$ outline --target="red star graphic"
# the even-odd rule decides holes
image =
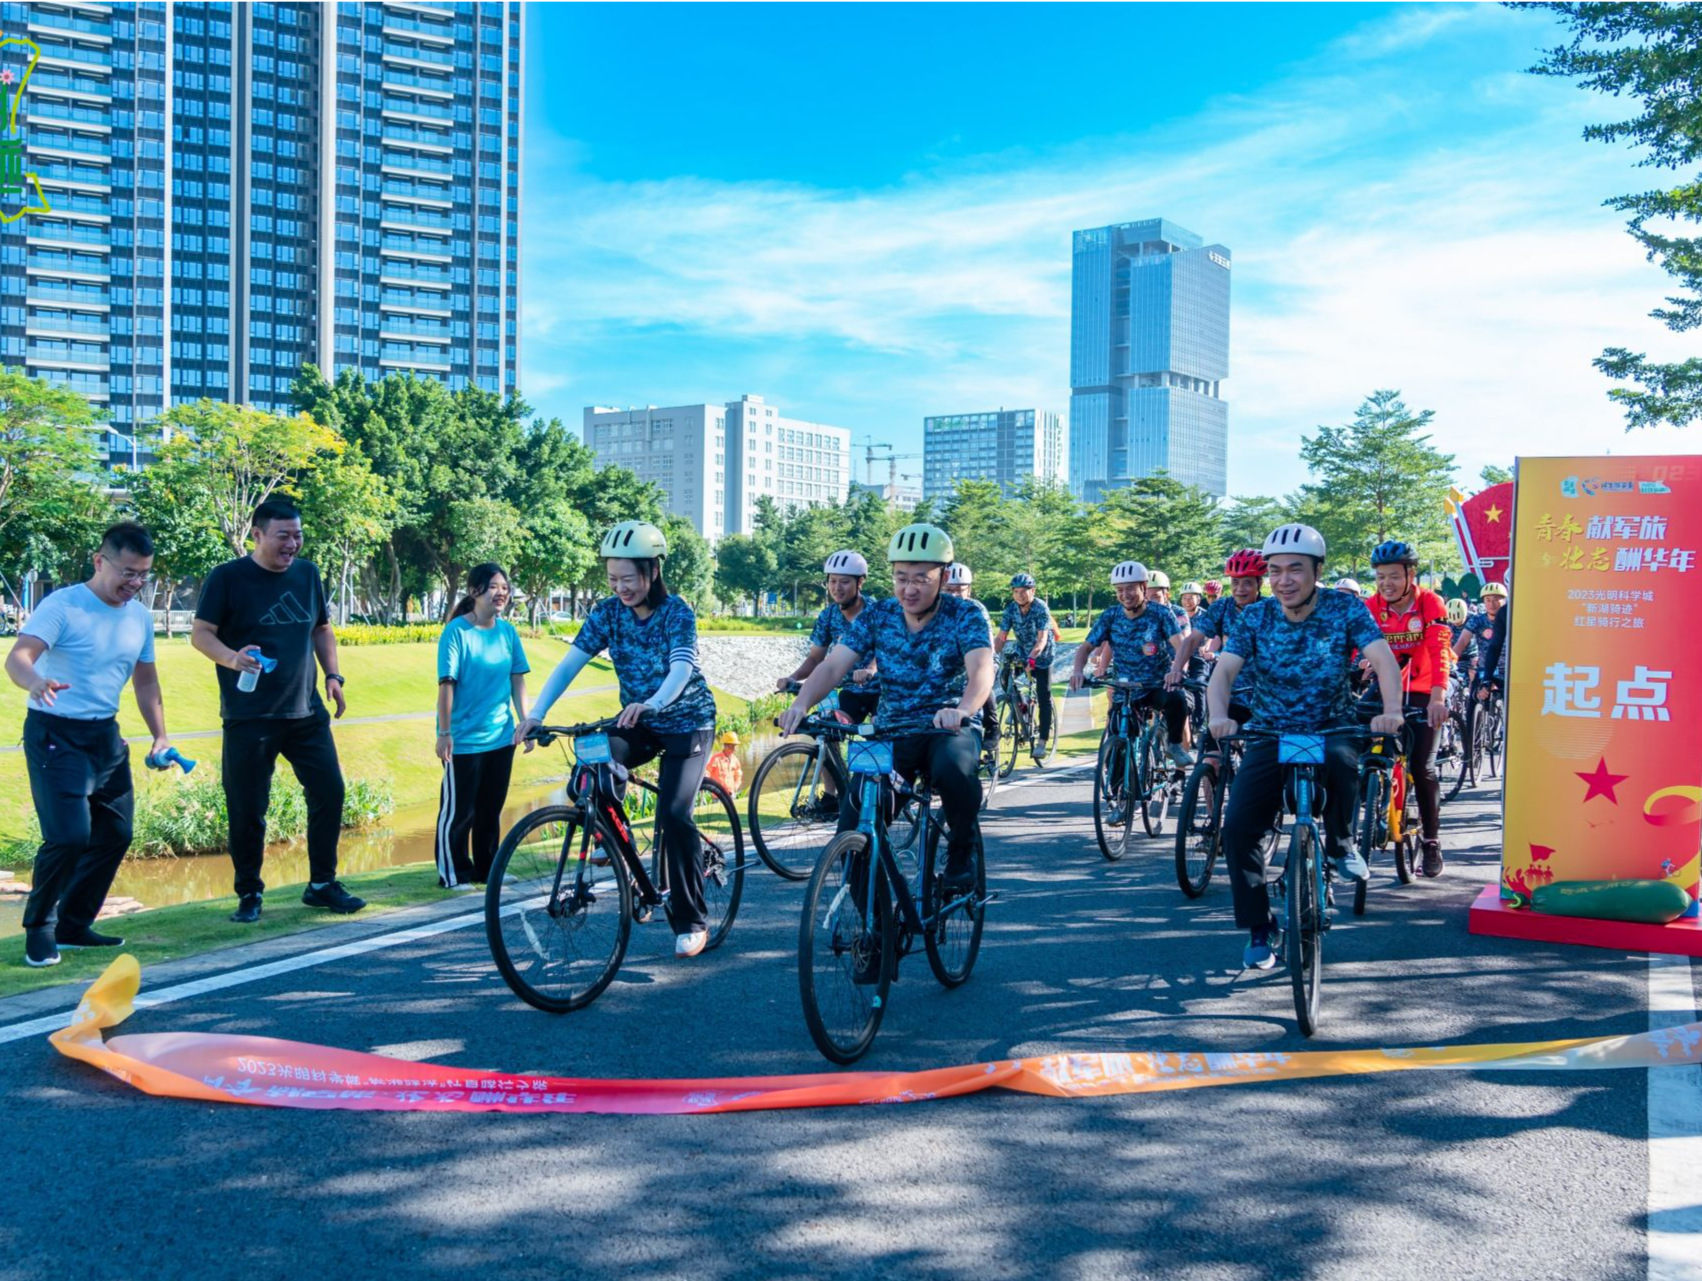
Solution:
[[[1617,806],[1617,798],[1614,790],[1618,784],[1626,779],[1629,775],[1616,775],[1609,772],[1604,757],[1598,759],[1598,765],[1592,773],[1576,772],[1576,776],[1583,780],[1587,785],[1587,791],[1582,804],[1598,796],[1604,797]]]

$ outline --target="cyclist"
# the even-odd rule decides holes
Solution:
[[[1242,611],[1260,598],[1267,569],[1265,559],[1257,548],[1244,548],[1232,554],[1226,561],[1225,574],[1230,582],[1230,594],[1221,597],[1202,612],[1189,636],[1185,638],[1187,650],[1178,656],[1178,665],[1195,655],[1209,643],[1220,653]],[[1234,683],[1229,708],[1230,717],[1240,723],[1245,723],[1251,716],[1249,708],[1254,677],[1252,669],[1244,669]],[[1208,732],[1206,751],[1215,753],[1215,744]]]
[[[971,567],[961,562],[955,562],[949,567],[945,592],[971,603],[987,620],[989,644],[993,635],[993,626],[985,609],[972,596],[973,574]],[[990,693],[981,713],[984,750],[990,752],[994,760],[997,756],[998,728],[996,705],[994,696]]]
[[[644,521],[624,521],[610,529],[599,545],[612,595],[593,606],[571,646],[546,681],[534,707],[515,732],[517,744],[546,720],[552,706],[592,658],[607,649],[617,676],[623,708],[609,737],[613,760],[632,768],[661,757],[658,787],[668,882],[667,912],[676,936],[675,956],[693,958],[703,951],[708,939],[701,859],[702,842],[694,820],[696,800],[707,764],[716,715],[715,703],[698,665],[696,615],[683,598],[671,593],[662,576],[668,547],[662,530]]]
[[[810,648],[805,658],[796,670],[776,682],[777,692],[785,692],[789,684],[802,681],[819,665],[829,651],[869,603],[862,590],[868,571],[866,559],[857,551],[841,550],[828,557],[824,565],[828,603],[819,614],[809,637]],[[878,701],[880,681],[873,666],[857,668],[840,683],[839,707],[854,724],[868,721]]]
[[[1006,641],[1013,633],[1033,675],[1039,716],[1037,737],[1032,754],[1037,763],[1044,759],[1044,743],[1049,742],[1053,707],[1051,684],[1051,670],[1055,649],[1056,632],[1047,603],[1036,598],[1036,583],[1032,575],[1025,572],[1014,575],[1010,582],[1012,600],[1005,608],[994,643],[995,654],[1002,652]]]
[[[1242,723],[1230,715],[1232,692],[1245,666],[1257,672],[1250,708],[1252,725],[1269,731],[1309,733],[1352,721],[1351,656],[1356,649],[1370,658],[1383,688],[1383,712],[1370,723],[1373,733],[1398,733],[1403,724],[1399,699],[1400,667],[1367,608],[1345,593],[1323,590],[1320,581],[1326,554],[1325,539],[1309,525],[1287,524],[1272,532],[1261,549],[1274,595],[1251,603],[1240,612],[1217,663],[1208,690],[1211,735],[1220,740],[1238,732]],[[1264,970],[1273,967],[1281,936],[1271,912],[1261,845],[1282,804],[1284,774],[1273,739],[1250,740],[1224,816],[1224,842],[1237,925],[1251,932],[1242,960],[1247,967]],[[1345,736],[1327,740],[1323,821],[1326,851],[1339,875],[1359,881],[1368,875],[1364,860],[1352,846],[1351,831],[1357,793],[1358,746]]]
[[[1334,585],[1335,590],[1350,594],[1357,598],[1363,598],[1363,591],[1358,581],[1350,577],[1341,577]]]
[[[1453,665],[1458,678],[1470,684],[1477,657],[1477,636],[1466,627],[1471,614],[1467,602],[1462,598],[1455,597],[1447,601],[1447,618],[1450,634],[1449,647],[1455,661]],[[1461,643],[1462,636],[1466,640]]]
[[[1153,603],[1168,609],[1176,620],[1180,635],[1185,639],[1191,630],[1192,617],[1188,609],[1172,601],[1170,580],[1163,571],[1150,570],[1148,588]],[[1192,748],[1192,728],[1194,715],[1203,711],[1203,697],[1202,692],[1184,688],[1182,693],[1189,718],[1185,724],[1183,743],[1185,749]],[[1196,651],[1186,661],[1185,676],[1190,681],[1202,683],[1207,675],[1205,661]]]
[[[1169,756],[1180,769],[1193,764],[1182,744],[1188,708],[1179,688],[1181,667],[1172,668],[1173,661],[1179,659],[1183,635],[1169,607],[1148,601],[1149,571],[1138,561],[1124,561],[1112,568],[1111,581],[1119,603],[1104,610],[1091,627],[1084,643],[1078,646],[1068,687],[1073,691],[1083,688],[1085,666],[1091,653],[1103,647],[1109,648],[1116,678],[1149,686],[1132,704],[1148,707],[1165,717]]]
[[[1470,615],[1464,624],[1464,631],[1454,639],[1454,650],[1456,657],[1463,657],[1469,646],[1477,650],[1477,675],[1478,697],[1484,697],[1480,686],[1494,684],[1504,673],[1504,618],[1500,617],[1507,600],[1507,588],[1499,582],[1490,582],[1481,590],[1483,612]]]
[[[1197,581],[1184,582],[1179,594],[1179,600],[1191,623],[1200,615],[1206,604],[1203,585]]]
[[[943,590],[955,555],[950,535],[933,524],[917,523],[899,529],[888,544],[895,594],[869,604],[807,680],[791,706],[779,717],[781,732],[791,734],[813,706],[853,667],[873,657],[883,675],[884,692],[875,714],[875,733],[894,740],[894,768],[908,778],[924,769],[941,801],[947,828],[946,888],[968,890],[974,883],[973,849],[981,791],[977,770],[982,745],[974,723],[992,691],[993,669],[986,612]],[[842,804],[839,831],[853,830],[857,826],[860,797],[853,792]],[[949,735],[923,734],[930,729],[956,731]]]
[[[1208,603],[1214,602],[1219,598],[1222,588],[1218,579],[1208,579],[1204,584],[1205,595]]]
[[[1448,642],[1445,604],[1435,592],[1417,584],[1418,553],[1409,543],[1388,539],[1372,550],[1371,558],[1378,589],[1369,608],[1399,662],[1405,705],[1426,710],[1426,721],[1413,724],[1408,732],[1408,766],[1420,813],[1424,876],[1439,877],[1444,867],[1439,838],[1440,786],[1436,770],[1437,732],[1447,720],[1447,671],[1443,654]],[[1364,697],[1373,707],[1378,699],[1375,689]]]

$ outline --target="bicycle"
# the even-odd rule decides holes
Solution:
[[[1482,781],[1479,771],[1484,763],[1488,764],[1490,777],[1498,777],[1504,743],[1504,709],[1501,691],[1492,679],[1484,678],[1474,684],[1468,704],[1466,723],[1466,740],[1474,786]]]
[[[1470,773],[1469,740],[1466,727],[1465,686],[1457,672],[1451,679],[1448,700],[1449,716],[1442,728],[1438,730],[1436,767],[1440,788],[1440,799],[1444,802],[1451,801],[1461,792]]]
[[[1222,818],[1243,751],[1241,742],[1233,740],[1202,752],[1185,785],[1177,824],[1176,847],[1176,869],[1179,887],[1188,898],[1197,898],[1204,894],[1222,852]],[[1283,831],[1280,819],[1269,831],[1263,843],[1262,854],[1268,861]]]
[[[1162,834],[1170,803],[1182,789],[1166,751],[1167,736],[1162,717],[1133,698],[1157,687],[1141,683],[1090,675],[1084,678],[1085,685],[1109,689],[1113,692],[1096,764],[1093,788],[1095,829],[1100,851],[1107,860],[1118,861],[1126,851],[1137,805],[1144,830],[1149,837]]]
[[[764,758],[753,777],[746,802],[753,847],[764,864],[785,880],[806,881],[825,838],[836,832],[841,800],[850,784],[838,745],[860,733],[858,727],[826,714],[816,714],[802,722],[795,733],[814,739],[812,743],[789,741],[780,744]],[[901,831],[901,845],[913,845],[918,828],[914,806],[907,806],[895,824]],[[800,852],[808,857],[801,866],[795,861]]]
[[[632,923],[647,924],[668,896],[659,804],[647,845],[635,830],[616,787],[622,783],[655,801],[656,787],[612,759],[608,734],[615,717],[573,726],[540,726],[529,737],[543,746],[564,738],[575,745],[566,804],[542,807],[521,818],[505,836],[494,857],[485,899],[486,934],[496,965],[511,989],[528,1004],[551,1013],[564,1013],[588,1006],[609,985],[624,959]],[[720,946],[733,926],[742,895],[745,864],[743,835],[732,799],[718,783],[706,777],[700,785],[696,810],[709,921],[708,950]]]
[[[1359,737],[1363,732],[1357,727],[1332,728],[1308,733],[1283,733],[1246,726],[1233,738],[1275,742],[1284,771],[1283,800],[1294,822],[1276,886],[1287,922],[1282,934],[1284,962],[1289,971],[1298,1023],[1303,1036],[1313,1036],[1319,1026],[1324,937],[1330,928],[1331,871],[1322,853],[1322,839],[1317,816],[1323,809],[1321,775],[1329,738],[1350,734]]]
[[[1036,676],[1029,669],[1023,656],[1014,644],[1008,644],[998,659],[1000,667],[995,684],[995,696],[998,731],[998,752],[1006,758],[999,768],[999,779],[1008,779],[1014,772],[1022,747],[1039,748],[1039,759],[1049,758],[1056,750],[1059,717],[1054,706],[1048,737],[1044,743],[1040,742],[1037,731]]]
[[[1420,855],[1419,818],[1404,735],[1374,734],[1366,751],[1360,756],[1358,782],[1359,812],[1355,834],[1357,847],[1369,870],[1374,853],[1391,848],[1397,877],[1402,885],[1411,884],[1418,876]],[[1355,883],[1353,911],[1358,917],[1365,914],[1369,877]],[[1408,707],[1403,715],[1409,724],[1422,723],[1428,713]]]
[[[924,776],[914,786],[893,780],[893,741],[861,737],[848,746],[848,767],[861,798],[859,827],[834,839],[818,860],[807,890],[799,931],[799,988],[805,1021],[815,1045],[831,1062],[848,1065],[862,1056],[873,1042],[887,1007],[887,996],[901,956],[908,955],[920,937],[935,978],[948,989],[958,987],[970,977],[981,942],[986,905],[998,896],[986,892],[984,852],[978,827],[973,841],[973,883],[968,892],[950,893],[941,885],[943,828],[930,803],[930,785]],[[910,853],[898,850],[889,838],[888,817],[907,793],[915,800],[925,833]]]

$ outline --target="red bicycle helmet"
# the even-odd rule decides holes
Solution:
[[[1257,549],[1245,548],[1232,554],[1226,564],[1225,573],[1229,578],[1252,577],[1263,578],[1267,572],[1267,564],[1265,558]]]

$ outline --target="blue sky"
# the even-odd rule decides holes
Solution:
[[[1548,17],[1484,5],[530,5],[522,260],[522,392],[538,411],[578,425],[584,405],[678,404],[760,393],[787,412],[919,451],[924,414],[1032,405],[1067,412],[1070,231],[1161,215],[1233,249],[1230,492],[1282,492],[1305,480],[1298,439],[1321,423],[1345,421],[1366,393],[1390,385],[1436,415],[1435,436],[1467,475],[1519,453],[1697,451],[1702,440],[1670,431],[1626,436],[1588,360],[1609,343],[1678,356],[1684,344],[1646,317],[1666,285],[1600,202],[1649,183],[1632,154],[1581,141],[1581,126],[1611,109],[1569,85],[1523,73],[1555,31]]]

